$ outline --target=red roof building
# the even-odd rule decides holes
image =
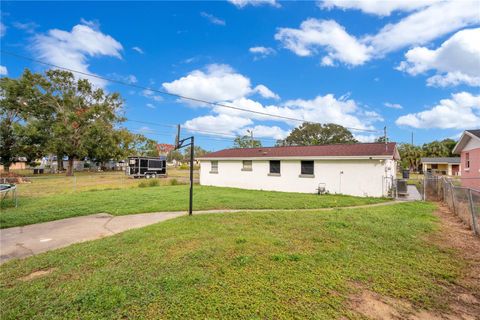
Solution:
[[[388,157],[397,160],[400,158],[396,147],[396,143],[368,143],[346,144],[319,145],[313,146],[294,146],[274,147],[242,148],[226,149],[206,154],[198,159],[237,158],[262,158],[266,159],[277,158],[304,158],[308,157],[321,158],[343,158]]]
[[[226,149],[210,153],[198,158],[200,162],[200,184],[213,186],[275,191],[313,193],[319,192],[378,197],[391,195],[394,181],[396,174],[397,162],[400,158],[395,143],[360,143],[356,144],[343,144],[308,146],[297,146]]]

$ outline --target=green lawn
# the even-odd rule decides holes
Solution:
[[[22,198],[20,193],[19,208],[4,208],[0,213],[0,227],[4,228],[54,220],[97,213],[108,213],[116,215],[161,211],[180,211],[188,209],[188,185],[178,185],[176,186],[164,186],[141,188],[134,188],[107,190],[94,190],[74,193]],[[337,195],[322,195],[261,191],[214,187],[194,186],[194,210],[215,209],[285,209],[308,208],[341,207],[384,202],[387,199],[373,198],[366,198]]]
[[[359,318],[348,305],[348,296],[363,288],[388,296],[405,300],[420,308],[440,310],[446,308],[442,296],[448,292],[449,286],[459,275],[462,262],[450,251],[436,247],[427,237],[437,231],[437,220],[432,214],[434,204],[416,202],[364,209],[341,209],[330,211],[231,213],[187,216],[95,241],[80,244],[22,260],[12,261],[0,266],[0,319],[14,319],[226,319]],[[23,277],[40,270],[48,270],[52,272],[41,277],[27,280]],[[198,197],[211,189],[199,188]],[[230,190],[231,194],[238,194],[239,190]],[[183,188],[173,189],[183,193]]]

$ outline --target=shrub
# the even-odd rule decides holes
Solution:
[[[138,184],[138,187],[142,188],[147,187],[152,187],[159,186],[159,181],[155,179],[154,180],[146,181],[142,181],[142,182]]]

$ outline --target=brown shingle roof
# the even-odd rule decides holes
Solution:
[[[200,157],[200,159],[213,158],[263,158],[290,157],[353,157],[376,156],[391,156],[396,159],[400,158],[396,149],[396,143],[391,142],[387,144],[383,143],[368,143],[346,144],[321,145],[313,146],[297,146],[275,147],[245,148],[226,149],[210,153]]]

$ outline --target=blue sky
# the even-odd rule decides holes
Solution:
[[[4,50],[58,65],[159,90],[227,104],[246,109],[317,122],[332,122],[364,130],[353,132],[360,141],[369,141],[380,135],[386,125],[391,139],[398,142],[409,142],[413,131],[415,144],[456,136],[464,129],[480,128],[480,1],[401,1],[377,2],[365,0],[347,1],[291,2],[234,0],[210,2],[1,2],[1,46]],[[250,130],[267,145],[286,135],[298,122],[194,103],[139,89],[96,79],[91,80],[109,92],[119,91],[125,100],[126,116],[131,120],[124,125],[163,143],[173,143],[175,128],[171,126],[178,123],[195,135],[199,144],[209,151],[232,146],[232,137]],[[17,78],[25,67],[38,71],[46,69],[41,64],[15,58],[1,53],[0,74]]]

